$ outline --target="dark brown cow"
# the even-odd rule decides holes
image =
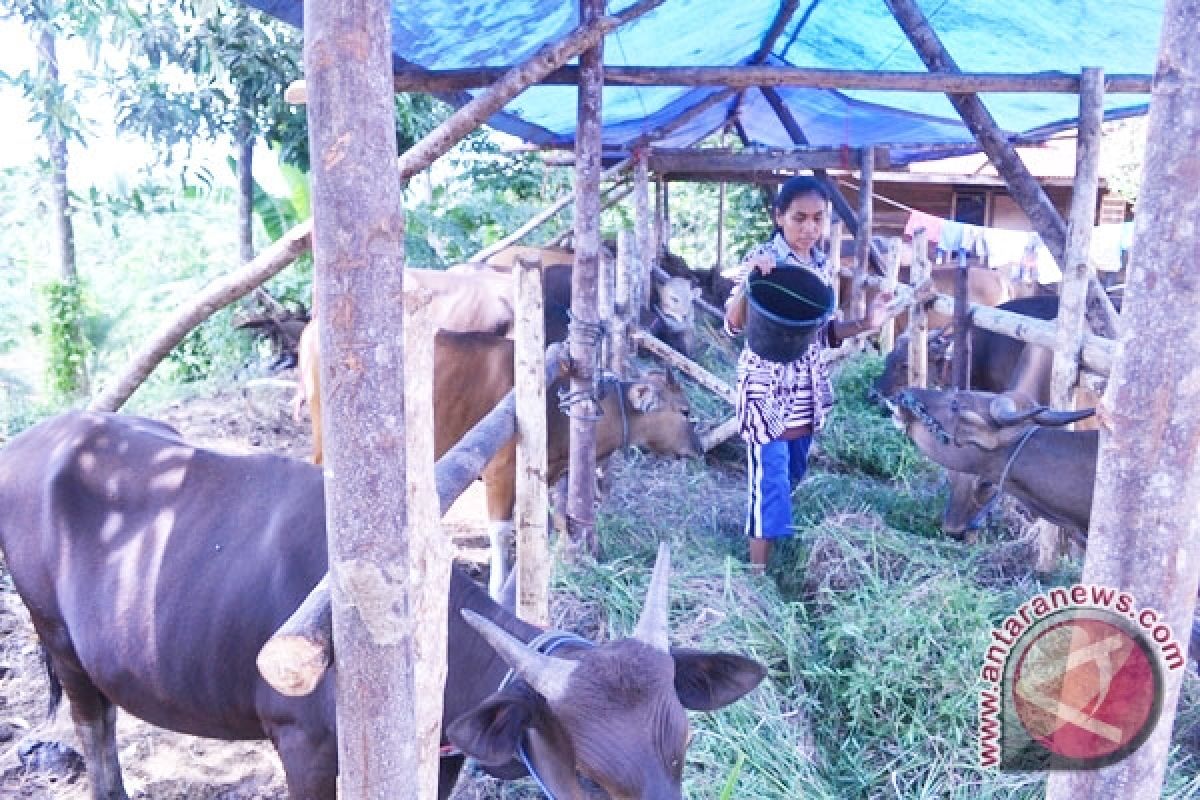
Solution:
[[[511,390],[514,384],[513,341],[502,336],[441,331],[436,336],[434,358],[435,451],[438,458],[449,450]],[[703,452],[682,390],[669,372],[651,372],[635,381],[608,383],[600,401],[601,415],[596,424],[596,458],[602,459],[624,446],[643,447],[659,454],[698,458]],[[499,597],[508,570],[507,559],[515,498],[515,442],[509,442],[489,463],[482,474],[486,489],[492,556],[489,585],[493,597]],[[323,452],[318,357],[315,334],[306,330],[301,347],[301,385],[307,394],[313,420],[313,461],[320,464]],[[564,474],[568,463],[569,420],[559,408],[555,392],[547,392],[548,480],[552,483]]]
[[[273,455],[228,455],[191,446],[164,423],[121,415],[69,411],[20,435],[0,452],[0,544],[9,572],[46,650],[54,694],[67,693],[96,800],[125,800],[114,735],[117,706],[161,728],[218,739],[271,739],[282,761],[292,799],[334,800],[337,768],[333,669],[307,697],[286,697],[272,690],[259,676],[254,660],[265,641],[297,607],[327,569],[322,472],[310,464]],[[494,775],[509,778],[526,774],[516,754],[523,742],[531,764],[557,798],[577,800],[596,796],[590,786],[619,798],[678,799],[688,731],[685,709],[712,710],[730,703],[757,685],[766,670],[750,659],[730,654],[669,649],[667,639],[666,568],[661,550],[644,613],[633,638],[598,644],[572,639],[548,657],[525,646],[541,632],[498,606],[457,568],[451,578],[443,742],[452,743]],[[464,758],[458,755],[442,761],[438,798],[448,797]],[[517,678],[499,689],[510,664]]]

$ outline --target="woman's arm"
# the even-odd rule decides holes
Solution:
[[[877,331],[889,317],[886,307],[893,297],[895,293],[881,291],[874,296],[868,309],[867,316],[858,320],[832,320],[827,331],[831,346],[835,347],[850,338],[866,333]]]

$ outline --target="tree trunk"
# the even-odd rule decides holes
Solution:
[[[1200,194],[1184,176],[1196,174],[1200,144],[1200,51],[1195,46],[1195,33],[1200,16],[1200,0],[1169,0],[1164,11],[1161,43],[1150,110],[1143,184],[1140,192],[1134,249],[1122,317],[1119,353],[1101,407],[1102,426],[1084,582],[1116,587],[1133,595],[1138,609],[1153,609],[1186,650],[1200,573],[1200,452],[1200,395],[1195,386],[1195,330],[1200,321],[1200,284],[1197,280],[1193,255],[1200,250]],[[1164,664],[1162,715],[1147,741],[1125,760],[1097,771],[1053,773],[1048,780],[1049,800],[1122,797],[1138,800],[1160,796],[1184,665],[1181,660]]]
[[[337,667],[336,698],[340,796],[349,800],[418,800],[415,695],[412,565],[405,494],[395,488],[406,485],[403,318],[398,300],[402,296],[404,221],[394,126],[394,98],[391,86],[391,4],[385,0],[331,0],[306,6],[304,19],[313,202],[314,301],[320,310],[321,391],[325,422],[326,507],[334,640]]]
[[[43,111],[52,122],[44,128],[51,168],[49,199],[50,214],[54,230],[54,245],[56,250],[59,281],[66,287],[79,290],[79,282],[71,207],[67,180],[68,162],[67,142],[55,122],[57,111],[51,98],[64,94],[58,67],[55,35],[48,21],[41,21],[37,48],[41,77],[49,90]],[[74,377],[70,382],[74,390],[85,395],[88,391],[88,380],[85,360],[82,356],[86,349],[80,319],[76,317],[66,323],[65,342],[68,351],[81,357],[73,359]],[[78,297],[73,291],[68,297]]]
[[[572,278],[571,308],[572,318],[569,339],[572,373],[570,391],[575,401],[571,406],[567,512],[568,532],[574,546],[596,555],[599,546],[595,536],[595,476],[596,458],[594,389],[600,349],[598,331],[598,294],[600,246],[600,210],[599,181],[601,169],[601,97],[603,82],[603,41],[580,55],[581,78],[578,94],[575,181],[575,257]],[[579,0],[580,22],[585,25],[603,16],[604,0]]]
[[[238,221],[239,256],[242,264],[252,261],[254,256],[253,235],[253,218],[254,184],[252,169],[254,139],[248,119],[238,123],[237,137]]]

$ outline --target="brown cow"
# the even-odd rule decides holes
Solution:
[[[441,331],[436,335],[434,357],[435,454],[440,458],[513,389],[514,380],[513,342],[502,336]],[[601,416],[596,423],[596,459],[602,459],[624,446],[638,446],[665,455],[699,457],[703,452],[683,392],[669,372],[652,372],[632,382],[607,383],[600,399]],[[508,571],[507,557],[515,498],[515,442],[509,442],[489,463],[481,476],[485,483],[490,530],[492,567],[489,577],[489,591],[498,598]],[[323,452],[318,353],[314,325],[301,337],[301,386],[308,397],[313,419],[313,462],[321,464]],[[553,484],[566,471],[568,460],[569,420],[560,409],[553,392],[547,392],[548,481]]]
[[[65,691],[89,772],[92,800],[126,800],[115,740],[117,707],[157,726],[194,735],[230,740],[270,738],[280,756],[292,800],[335,800],[338,769],[334,666],[309,696],[286,697],[265,684],[254,663],[264,643],[301,603],[327,569],[326,514],[321,470],[303,462],[269,454],[233,455],[193,447],[162,422],[123,415],[68,411],[21,434],[0,452],[0,551],[45,650],[54,703]],[[466,756],[474,758],[492,775],[510,780],[534,771],[557,798],[608,797],[679,800],[689,727],[686,709],[714,711],[756,687],[765,667],[741,655],[670,648],[668,633],[668,556],[661,549],[644,610],[632,637],[598,644],[563,634],[552,656],[532,644],[550,639],[496,604],[457,567],[450,578],[442,743],[462,751],[442,759],[437,798],[448,798]]]

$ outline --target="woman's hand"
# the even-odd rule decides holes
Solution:
[[[774,254],[767,252],[759,252],[747,258],[744,263],[751,269],[756,269],[763,275],[769,275],[776,265],[776,260]]]

